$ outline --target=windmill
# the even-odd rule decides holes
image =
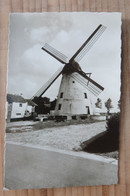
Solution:
[[[95,81],[91,79],[91,73],[84,73],[79,64],[79,62],[85,55],[90,49],[98,39],[104,31],[105,31],[106,27],[100,24],[90,36],[77,51],[71,58],[70,60],[63,54],[46,43],[42,48],[42,50],[43,50],[63,64],[64,64],[64,66],[59,68],[53,75],[38,91],[33,97],[39,97],[43,95],[47,90],[62,73],[62,78],[59,90],[58,96],[54,113],[55,113],[55,116],[65,116],[69,119],[73,116],[87,114],[93,114],[92,104],[90,99],[89,92],[97,96],[105,89],[99,84]]]

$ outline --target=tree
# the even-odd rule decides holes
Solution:
[[[110,109],[113,108],[112,104],[112,100],[110,98],[105,102],[105,106],[107,109],[107,113],[110,114]]]
[[[56,99],[52,101],[51,102],[51,106],[50,110],[54,110],[55,108],[57,99]]]
[[[33,100],[33,102],[37,104],[37,105],[35,109],[36,113],[39,114],[46,114],[50,112],[50,107],[48,107],[50,103],[50,99],[47,97],[34,97]]]
[[[95,104],[96,107],[101,109],[102,108],[102,104],[101,99],[98,98],[96,103]]]
[[[44,104],[49,104],[50,102],[50,98],[46,97],[43,97],[42,100]]]

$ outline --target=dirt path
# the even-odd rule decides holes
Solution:
[[[6,136],[6,141],[20,142],[21,143],[37,145],[52,147],[57,149],[72,150],[74,149],[77,150],[80,148],[80,143],[82,143],[84,141],[89,139],[97,134],[102,132],[105,131],[105,122],[95,122],[97,123],[85,124],[73,125],[58,127],[53,127],[41,129],[36,131],[32,131],[19,133],[7,133]],[[33,130],[33,126],[32,124],[32,128]]]

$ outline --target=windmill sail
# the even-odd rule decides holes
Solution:
[[[63,67],[60,67],[53,75],[39,90],[37,92],[31,99],[33,99],[35,97],[39,97],[43,95],[46,91],[54,82],[60,75],[62,73]]]
[[[89,77],[83,72],[77,70],[77,71],[72,74],[71,73],[71,77],[73,77],[76,81],[82,85],[87,89],[93,94],[96,96],[98,96],[104,89],[103,87]]]
[[[100,24],[96,29],[90,36],[83,44],[79,49],[72,57],[70,60],[71,63],[74,59],[76,62],[79,62],[91,48],[101,35],[104,31],[105,31],[106,27]]]
[[[48,44],[46,43],[42,48],[42,49],[55,58],[62,63],[65,64],[69,61],[67,61],[68,58],[63,54]]]
[[[77,81],[79,83],[92,93],[93,95],[97,96],[104,90],[102,90],[95,85],[91,82],[88,80],[88,81],[84,78],[78,74],[74,73],[70,76],[74,79],[76,80],[74,81]],[[93,81],[95,80],[90,79]]]

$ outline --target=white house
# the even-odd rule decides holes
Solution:
[[[23,118],[31,116],[32,112],[36,111],[35,110],[35,108],[36,104],[30,100],[28,100],[24,99],[21,95],[9,94],[7,94],[7,101],[6,106],[7,110],[6,115],[7,122],[18,120],[22,120]]]

